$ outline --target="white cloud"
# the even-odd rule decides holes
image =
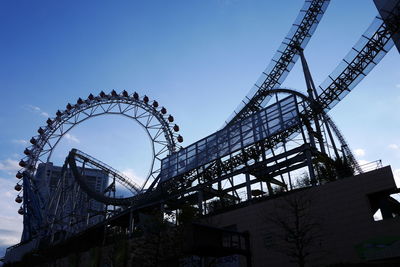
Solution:
[[[13,153],[12,156],[12,158],[18,159],[22,158],[20,154],[17,153]]]
[[[46,118],[50,117],[49,116],[49,114],[48,113],[44,111],[40,108],[36,106],[30,105],[27,106],[30,111],[38,114]]]
[[[5,171],[16,171],[22,168],[19,165],[17,160],[10,159],[6,159],[4,160],[0,160],[0,170]]]
[[[395,87],[400,88],[400,83],[398,84],[396,84]]]
[[[41,112],[40,115],[42,115],[44,117],[48,118],[49,116],[50,115],[46,112]]]
[[[391,144],[387,147],[393,150],[399,150],[400,148],[400,146],[396,144]]]
[[[31,105],[28,105],[29,109],[30,107],[32,111],[40,111],[41,109],[39,107]]]
[[[370,163],[370,161],[364,160],[358,160],[358,162],[360,166]]]
[[[140,186],[142,186],[145,181],[145,178],[142,177],[136,173],[133,169],[129,168],[122,171],[121,170],[122,174],[123,174],[129,178],[136,184]]]
[[[365,150],[360,148],[359,149],[355,149],[354,152],[355,155],[358,156],[364,156],[365,154]]]
[[[0,178],[0,212],[1,210],[0,219],[0,247],[7,247],[15,244],[20,241],[21,234],[23,226],[22,220],[22,216],[17,213],[20,206],[21,205],[15,202],[15,197],[17,196],[17,192],[12,188],[15,186],[16,178],[15,181],[11,178]]]
[[[67,133],[63,136],[67,139],[67,140],[73,143],[80,143],[80,140],[75,136],[71,134]]]
[[[23,139],[16,139],[12,140],[13,143],[23,145],[27,145],[28,143],[28,141]]]

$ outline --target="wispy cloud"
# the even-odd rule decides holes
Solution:
[[[400,88],[400,83],[398,84],[395,85],[396,88]]]
[[[67,133],[63,136],[70,142],[73,143],[80,143],[80,140],[75,136],[71,134]]]
[[[21,158],[21,155],[17,153],[13,153],[12,156],[12,158],[19,159]]]
[[[396,144],[389,144],[388,147],[389,149],[396,150],[400,150],[400,146]]]
[[[370,163],[370,161],[364,160],[358,160],[358,162],[360,166]]]
[[[364,156],[365,154],[365,150],[360,148],[359,149],[355,149],[354,152],[355,155],[358,156]]]
[[[17,160],[10,159],[6,159],[4,160],[0,160],[0,170],[5,171],[16,171],[22,168],[19,165]]]
[[[27,145],[28,143],[28,141],[23,139],[14,139],[13,138],[12,143],[23,145]]]
[[[17,194],[13,188],[15,184],[14,179],[10,178],[0,178],[0,199],[1,197],[0,206],[1,213],[0,218],[0,257],[5,252],[4,248],[8,247],[17,243],[20,241],[21,234],[23,225],[22,220],[22,216],[17,213],[17,212],[21,204],[17,204],[14,200]]]
[[[30,111],[38,114],[46,118],[50,117],[49,116],[49,114],[41,109],[42,108],[32,105],[28,105],[27,108],[28,106],[28,110],[30,110]]]
[[[142,186],[145,181],[145,178],[137,174],[134,169],[128,168],[124,170],[123,169],[122,174],[123,174],[129,178],[136,184],[140,186]]]

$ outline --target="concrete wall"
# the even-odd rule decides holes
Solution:
[[[385,167],[370,172],[300,191],[290,193],[283,196],[268,199],[234,210],[212,216],[208,220],[217,226],[224,227],[231,225],[236,225],[238,231],[249,231],[253,262],[254,266],[296,266],[296,263],[291,263],[288,255],[287,244],[282,237],[285,233],[279,223],[273,222],[274,218],[284,218],[293,223],[294,213],[288,206],[290,199],[299,199],[306,203],[306,216],[300,220],[309,224],[314,223],[318,225],[312,230],[315,242],[309,258],[309,267],[342,262],[359,262],[364,261],[356,249],[356,245],[373,238],[384,237],[400,237],[400,218],[396,218],[379,221],[374,221],[368,194],[396,188],[390,167]],[[286,252],[278,252],[277,247]]]

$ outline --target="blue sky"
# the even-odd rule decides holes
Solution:
[[[16,194],[12,188],[16,181],[14,174],[26,143],[47,118],[70,102],[75,102],[78,97],[86,98],[91,93],[96,94],[101,91],[122,90],[144,94],[164,105],[180,125],[186,146],[220,128],[248,91],[269,62],[297,15],[304,1],[209,0],[205,1],[17,1],[0,1],[0,33],[2,37],[0,44],[0,88],[2,95],[0,99],[0,198],[0,248],[18,241],[22,225],[17,211],[19,207],[14,201]],[[400,55],[393,48],[376,68],[341,102],[330,113],[361,161],[365,162],[380,159],[400,174],[400,116]],[[140,175],[145,171],[149,156],[147,139],[135,123],[127,119],[109,116],[92,120],[71,131],[54,154],[54,162],[61,161],[71,147],[80,148],[120,170]],[[358,0],[337,0],[332,2],[305,51],[316,84],[320,84],[334,69],[367,28],[377,13],[372,1]],[[284,85],[304,91],[305,85],[300,67],[297,63]]]

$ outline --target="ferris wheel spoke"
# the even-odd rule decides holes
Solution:
[[[103,106],[101,103],[99,106],[103,111],[105,113],[107,113],[107,111]]]
[[[158,160],[161,160],[160,155],[166,154],[164,153],[168,150],[166,148],[165,150],[161,150],[155,154],[155,158]]]
[[[60,123],[60,127],[57,128],[63,127],[63,125],[74,125],[74,123],[70,121],[69,122],[70,117],[67,121],[66,119],[61,125]]]
[[[162,128],[159,128],[156,133],[154,137],[154,139],[158,139],[164,132]]]
[[[90,116],[92,116],[96,113],[100,106],[100,104],[96,104],[95,106],[91,107],[90,114]]]
[[[89,117],[93,114],[90,113],[87,113],[86,110],[83,110],[82,113],[88,117]]]
[[[117,95],[113,92],[108,95],[104,93],[82,103],[81,100],[71,107],[67,106],[67,110],[61,113],[57,112],[57,116],[50,125],[49,121],[40,135],[33,137],[36,143],[30,147],[30,153],[28,164],[34,168],[29,168],[29,172],[30,177],[35,177],[39,163],[47,164],[60,141],[72,128],[88,119],[102,115],[112,114],[121,115],[131,118],[144,127],[149,135],[149,139],[153,142],[153,150],[150,170],[144,180],[147,181],[140,188],[144,188],[149,179],[155,180],[157,175],[161,170],[161,161],[168,151],[172,152],[176,150],[176,145],[171,137],[171,132],[164,108],[158,111],[154,103],[149,104],[147,100],[139,98],[135,95],[127,96]],[[66,177],[74,177],[69,166],[63,175],[57,186],[53,191],[54,196],[46,202],[45,197],[41,195],[38,186],[43,183],[32,183],[30,187],[34,188],[34,192],[37,192],[39,205],[41,209],[45,209],[47,213],[47,217],[43,218],[45,222],[53,225],[50,231],[58,230],[67,227],[70,229],[75,228],[78,230],[79,223],[84,217],[79,214],[77,208],[82,201],[93,202],[93,200],[85,190],[91,190],[82,187],[73,180]],[[115,193],[110,192],[107,199],[111,199],[109,203],[119,203]],[[131,184],[131,178],[118,183],[129,187]],[[141,192],[127,188],[130,193],[134,195]],[[68,210],[69,214],[75,214],[71,217],[64,214]],[[71,228],[69,225],[72,221],[74,225]],[[28,170],[28,168],[22,168],[22,170]],[[128,202],[120,202],[125,204]],[[97,166],[91,166],[97,168]]]
[[[138,119],[146,118],[150,115],[145,111],[144,111],[140,114],[136,114],[135,118],[136,117]]]
[[[162,145],[166,145],[169,143],[167,141],[153,140],[154,143]]]
[[[108,107],[107,110],[110,111],[114,109],[116,106],[117,108],[118,102],[116,103],[111,102]]]
[[[123,113],[123,109],[124,110],[121,106],[125,103],[121,103],[119,102],[117,103],[118,107],[119,113]]]
[[[126,103],[126,107],[123,109],[121,113],[126,113],[134,109],[134,106],[133,106],[128,103]]]
[[[51,143],[49,139],[47,141],[46,139],[46,143],[49,147],[51,151],[53,149],[53,145]]]
[[[147,117],[146,127],[149,128],[149,126],[154,117],[154,116],[149,115],[148,119]]]
[[[156,153],[157,156],[162,154],[168,152],[168,146],[164,146],[162,149],[161,148],[157,154]]]
[[[155,130],[157,130],[163,127],[162,126],[160,123],[156,123],[158,124],[148,125],[148,129]]]
[[[46,149],[48,150],[43,150],[41,154],[40,152],[40,157],[37,159],[39,160],[44,163],[46,163],[40,159],[44,157],[42,156],[44,156],[50,153],[51,151],[51,149]]]
[[[49,136],[47,140],[57,139],[61,137],[63,135],[55,133],[54,133],[50,136]]]

